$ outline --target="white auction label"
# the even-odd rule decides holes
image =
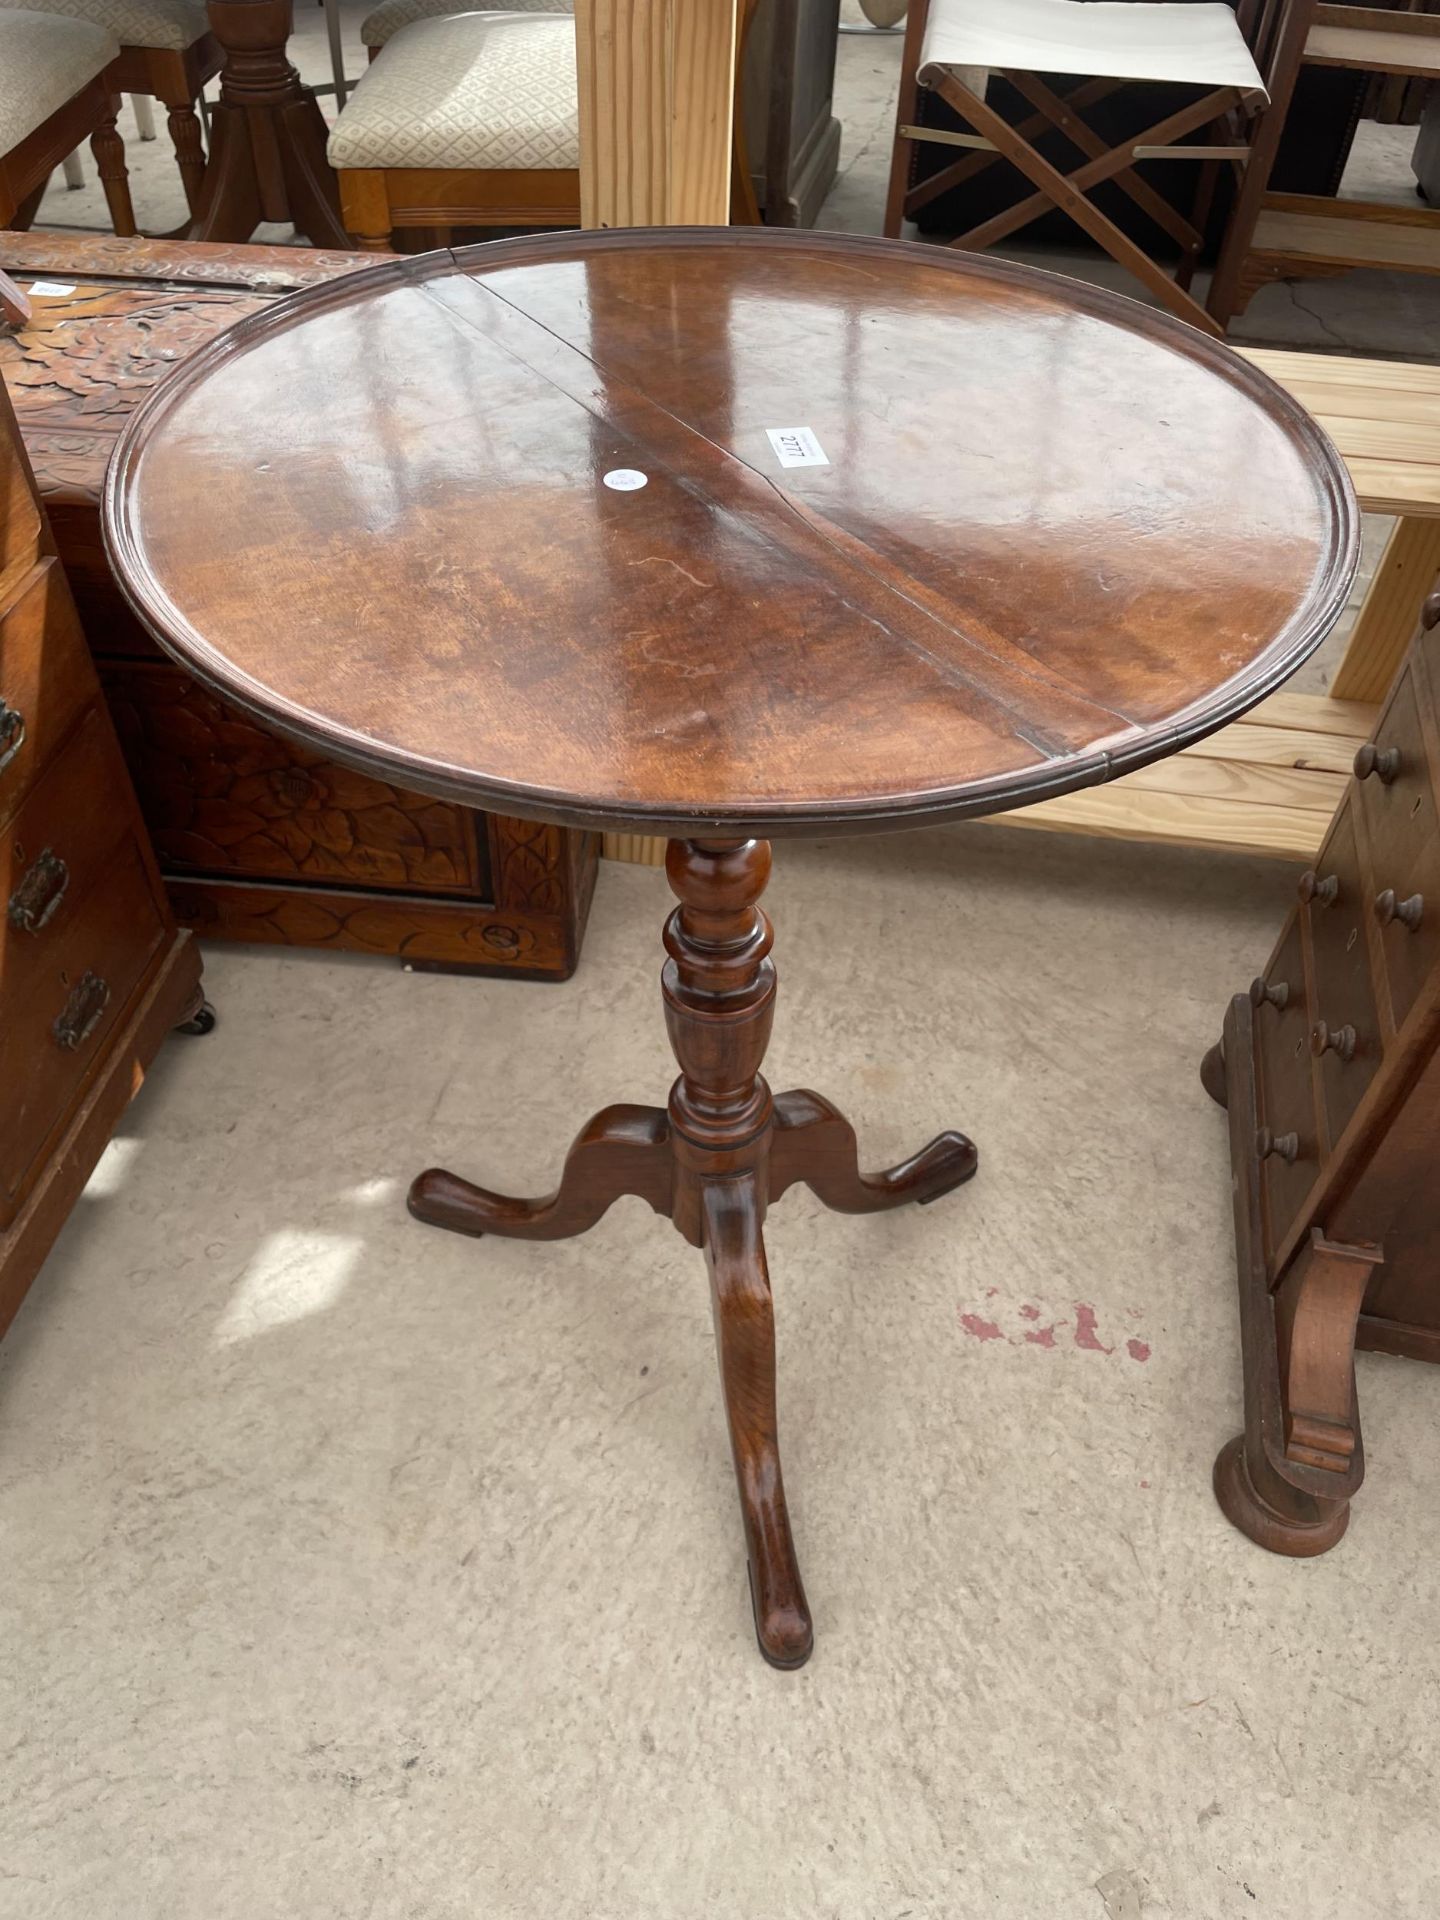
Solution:
[[[782,467],[789,468],[826,466],[830,464],[812,429],[803,427],[766,429],[767,435],[774,452]]]
[[[32,296],[45,297],[57,297],[66,296],[76,291],[75,284],[41,281],[31,283],[29,290]]]
[[[603,476],[603,483],[609,488],[619,491],[630,491],[639,490],[648,484],[648,475],[638,470],[621,468],[606,472]]]

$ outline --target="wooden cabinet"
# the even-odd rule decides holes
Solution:
[[[1245,1378],[1245,1432],[1223,1450],[1216,1464],[1216,1493],[1227,1515],[1261,1545],[1296,1556],[1323,1552],[1340,1537],[1365,1467],[1351,1356],[1357,1347],[1440,1361],[1440,1192],[1435,1179],[1440,1119],[1440,599],[1429,600],[1420,631],[1365,743],[1316,865],[1301,880],[1298,897],[1264,973],[1230,1005],[1222,1042],[1207,1055],[1201,1074],[1207,1089],[1229,1107]]]
[[[177,930],[23,450],[13,411],[0,391],[0,717],[0,1275],[0,1334],[4,1331],[167,1030],[201,1014],[200,963],[190,935]]]
[[[133,408],[178,360],[219,330],[293,289],[376,264],[374,257],[289,248],[205,246],[97,236],[0,235],[0,266],[59,282],[66,291],[39,301],[29,326],[0,343],[0,373],[10,390],[176,917],[206,937],[359,950],[400,957],[406,964],[549,980],[567,978],[576,966],[597,871],[599,838],[434,801],[348,771],[278,738],[214,697],[159,653],[118,592],[101,542],[98,505],[110,448]]]

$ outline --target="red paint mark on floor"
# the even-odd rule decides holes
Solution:
[[[1133,1337],[1127,1340],[1127,1350],[1131,1358],[1138,1362],[1146,1362],[1151,1356],[1151,1348],[1148,1343]]]
[[[997,1324],[978,1315],[963,1311],[960,1316],[961,1324],[965,1331],[978,1340],[985,1341],[1004,1339],[1004,1334]]]
[[[1053,1349],[1056,1344],[1056,1327],[1052,1325],[1041,1329],[1030,1329],[1025,1331],[1023,1337],[1025,1342],[1049,1349]]]
[[[1113,1353],[1114,1348],[1104,1346],[1099,1340],[1097,1334],[1097,1317],[1093,1307],[1084,1303],[1076,1303],[1076,1323],[1074,1341],[1077,1348],[1108,1354]]]
[[[1027,1303],[1020,1305],[1019,1312],[1022,1318],[1031,1321],[1037,1321],[1040,1316],[1040,1310],[1032,1304]]]
[[[1141,1489],[1150,1490],[1151,1483],[1147,1480],[1142,1479],[1139,1484]]]

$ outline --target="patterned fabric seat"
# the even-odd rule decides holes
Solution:
[[[403,27],[421,19],[447,17],[471,10],[463,0],[385,0],[363,20],[360,30],[361,41],[372,55],[382,47]],[[573,13],[573,6],[564,4],[564,0],[511,0],[506,11],[521,12]]]
[[[120,45],[177,50],[186,49],[210,31],[204,0],[24,0],[24,10],[76,19],[109,31]],[[22,0],[0,0],[0,10],[20,10]]]
[[[119,56],[119,43],[111,32],[92,23],[37,11],[6,8],[0,23],[0,157],[12,150],[61,108]]]
[[[362,79],[331,133],[327,154],[335,169],[478,169],[523,170],[575,169],[579,161],[574,19],[561,13],[466,13],[414,21],[395,34]]]

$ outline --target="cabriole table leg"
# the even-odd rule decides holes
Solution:
[[[583,1232],[623,1193],[641,1196],[707,1256],[719,1366],[744,1527],[757,1640],[764,1657],[777,1667],[797,1668],[809,1657],[814,1637],[788,1518],[778,1443],[774,1311],[762,1232],[767,1204],[801,1181],[833,1210],[866,1212],[935,1199],[974,1175],[976,1151],[965,1135],[947,1131],[901,1166],[872,1176],[860,1172],[853,1127],[820,1095],[800,1090],[773,1097],[760,1071],[772,1024],[776,984],[770,922],[758,905],[770,871],[770,846],[761,840],[671,841],[666,874],[680,903],[667,920],[662,990],[667,1026],[680,1071],[665,1109],[615,1105],[597,1114],[574,1141],[557,1191],[542,1200],[518,1200],[495,1194],[436,1168],[419,1175],[410,1189],[409,1208],[422,1221],[467,1234],[550,1240]]]

